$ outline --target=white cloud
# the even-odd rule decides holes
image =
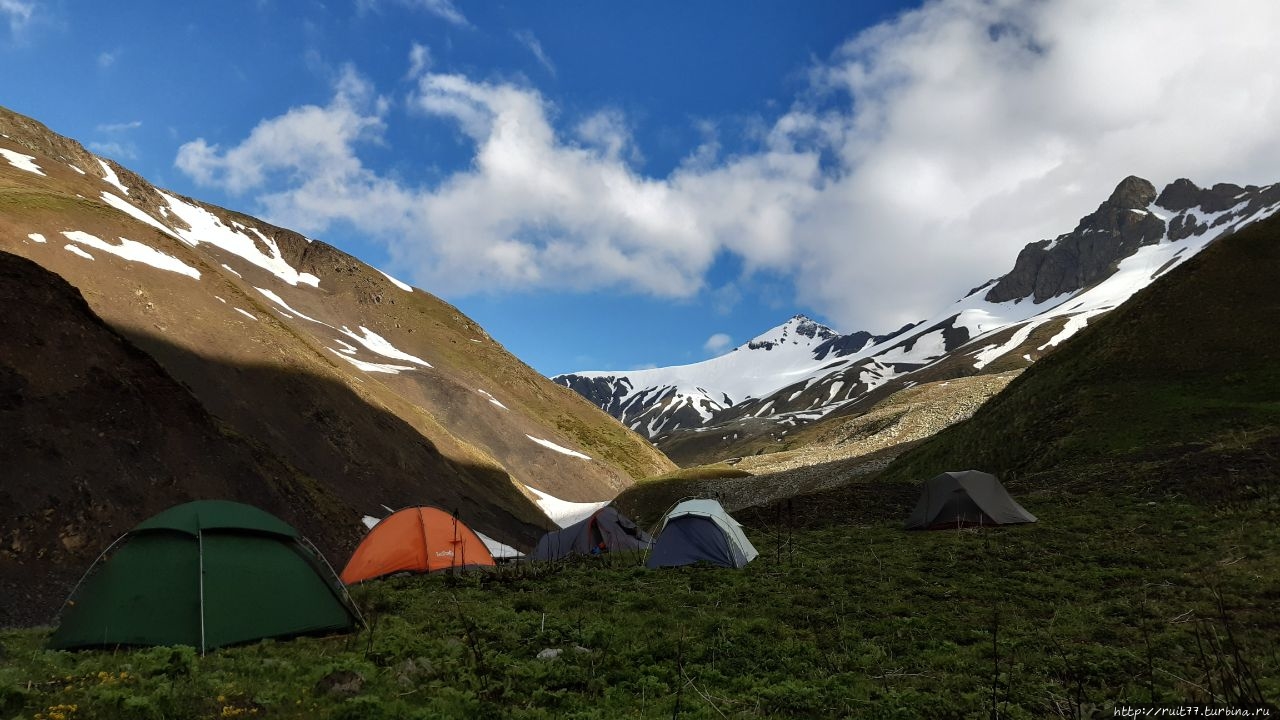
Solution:
[[[462,27],[470,27],[469,23],[465,17],[457,8],[452,0],[398,0],[400,4],[411,8],[420,9],[441,18],[452,24]],[[357,0],[356,5],[357,11],[361,13],[376,10],[380,0]]]
[[[1280,137],[1271,130],[1280,119],[1280,68],[1273,61],[1280,44],[1270,29],[1280,23],[1280,5],[1265,0],[1216,3],[1143,1],[1069,0],[1030,3],[951,0],[931,4],[852,39],[821,72],[823,85],[853,100],[837,118],[797,108],[797,123],[824,123],[844,173],[828,185],[799,226],[801,298],[847,327],[889,328],[921,317],[982,280],[1007,270],[1022,244],[1070,230],[1079,217],[1093,210],[1123,176],[1137,173],[1161,185],[1183,175],[1204,184],[1222,181],[1266,183],[1280,180]]]
[[[615,160],[625,155],[631,163],[638,163],[643,160],[638,147],[634,144],[632,134],[624,116],[620,111],[612,109],[597,112],[587,117],[574,128],[574,135],[583,143],[602,151],[604,156]]]
[[[95,129],[100,132],[113,133],[122,132],[140,128],[143,124],[141,120],[134,120],[134,121],[115,123],[99,124]]]
[[[118,58],[118,51],[114,52],[104,51],[97,56],[96,62],[99,68],[106,69],[114,65]]]
[[[318,188],[342,188],[346,191],[363,182],[375,182],[357,158],[354,146],[357,142],[376,140],[384,128],[381,116],[386,110],[386,101],[375,97],[372,87],[350,67],[344,67],[335,84],[335,96],[325,108],[310,105],[293,108],[283,115],[260,122],[243,142],[225,151],[201,138],[182,144],[174,164],[199,184],[220,186],[236,194],[263,187],[274,176],[282,176],[281,182],[295,188],[291,193],[301,196],[314,192]],[[268,195],[261,199],[269,206],[276,202]],[[298,225],[305,227],[312,224],[298,221]]]
[[[453,24],[461,26],[469,26],[468,22],[451,0],[405,0],[411,5],[425,10]]]
[[[0,0],[0,17],[5,18],[8,22],[10,33],[15,36],[22,32],[31,21],[35,11],[35,2],[26,0]]]
[[[413,43],[409,54],[410,64],[410,68],[406,76],[410,78],[416,78],[431,67],[433,61],[430,51],[428,47],[417,43]]]
[[[764,131],[755,150],[726,156],[714,124],[703,125],[704,142],[668,177],[646,177],[634,169],[638,152],[623,114],[607,110],[556,128],[557,109],[533,88],[429,72],[424,62],[411,106],[421,113],[451,121],[474,146],[473,161],[435,186],[414,188],[363,166],[356,146],[381,136],[386,108],[366,98],[358,103],[340,86],[328,106],[304,106],[260,123],[242,143],[224,150],[201,139],[183,146],[177,165],[198,181],[256,193],[275,220],[315,233],[340,220],[381,236],[420,286],[444,293],[546,288],[586,290],[616,286],[663,297],[688,297],[702,290],[706,273],[719,252],[736,256],[748,275],[763,268],[795,278],[799,301],[847,329],[885,330],[923,317],[978,283],[1008,269],[1022,244],[1068,231],[1126,175],[1139,174],[1161,184],[1185,175],[1200,183],[1280,181],[1280,67],[1272,61],[1280,52],[1280,3],[1257,1],[1106,0],[940,0],[858,35],[812,72],[812,88]]]
[[[131,160],[137,157],[136,147],[131,143],[123,143],[112,141],[110,142],[92,142],[88,143],[88,148],[97,154],[117,159]]]
[[[513,35],[525,48],[529,50],[542,67],[554,78],[557,74],[555,66],[545,52],[540,42],[532,32],[528,30],[523,30],[512,33]]]
[[[717,333],[710,336],[705,342],[703,347],[706,352],[713,354],[718,354],[730,346],[732,342],[731,337],[724,333]]]

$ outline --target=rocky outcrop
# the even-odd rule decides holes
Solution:
[[[1167,186],[1156,199],[1156,203],[1159,207],[1177,212],[1199,207],[1203,213],[1218,213],[1233,206],[1246,189],[1230,183],[1219,183],[1210,188],[1200,188],[1188,179],[1181,178]],[[1257,186],[1250,186],[1250,190],[1257,191]]]
[[[908,323],[898,330],[882,335],[875,335],[866,331],[862,331],[831,337],[819,345],[814,350],[814,358],[820,360],[831,358],[839,358],[854,354],[870,346],[877,345],[904,333],[915,327],[919,323]]]
[[[1156,243],[1165,235],[1165,222],[1147,210],[1157,196],[1155,188],[1149,181],[1131,176],[1124,179],[1094,213],[1084,217],[1072,232],[1053,239],[1030,244],[1021,251],[1012,271],[1002,278],[985,296],[989,302],[1001,302],[1028,297],[1039,303],[1054,297],[1086,287],[1110,275],[1118,261],[1134,253],[1141,246]]]
[[[1012,271],[999,280],[984,297],[990,302],[1002,302],[1029,297],[1036,303],[1087,287],[1109,276],[1119,261],[1131,255],[1143,246],[1156,243],[1165,238],[1176,242],[1234,222],[1280,200],[1280,188],[1221,183],[1202,189],[1186,178],[1172,182],[1157,195],[1151,182],[1131,176],[1121,182],[1109,198],[1093,213],[1083,218],[1072,233],[1030,244],[1021,251]],[[1157,214],[1157,210],[1168,211],[1168,223]]]

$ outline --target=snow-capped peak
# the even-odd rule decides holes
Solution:
[[[798,345],[804,347],[812,347],[824,341],[839,336],[834,330],[801,314],[797,314],[784,323],[771,329],[752,339],[744,347],[751,350],[769,350],[781,345]]]

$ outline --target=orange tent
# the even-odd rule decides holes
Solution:
[[[341,574],[341,580],[348,585],[398,572],[428,572],[475,566],[494,566],[494,560],[480,538],[455,516],[433,507],[411,507],[397,511],[374,526],[357,548]]]

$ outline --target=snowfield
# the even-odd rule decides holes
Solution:
[[[120,245],[113,245],[83,231],[63,231],[62,234],[68,239],[80,244],[115,255],[126,260],[142,263],[154,268],[187,276],[198,281],[201,275],[199,271],[180,260],[144,244],[120,237]]]
[[[227,225],[207,210],[185,202],[159,190],[173,214],[188,225],[190,229],[177,229],[173,231],[185,242],[193,246],[205,243],[217,247],[240,257],[291,285],[303,284],[318,287],[320,278],[308,273],[301,273],[284,261],[277,244],[252,227],[248,228],[270,253],[261,252],[254,238]]]

